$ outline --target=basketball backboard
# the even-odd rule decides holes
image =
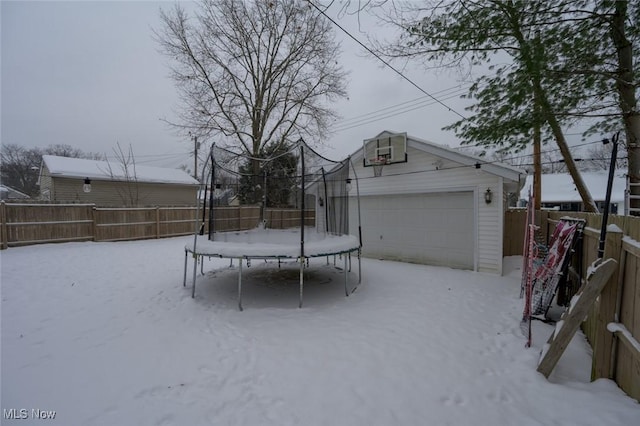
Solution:
[[[392,133],[383,133],[380,137],[364,140],[364,151],[363,165],[366,167],[374,166],[383,163],[386,165],[390,164],[407,162],[407,137],[406,133],[390,134]]]

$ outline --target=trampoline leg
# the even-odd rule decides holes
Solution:
[[[361,270],[362,272],[361,263],[361,253],[359,249],[358,252],[358,278],[359,276],[358,284],[362,283],[361,282]]]
[[[303,304],[303,292],[304,272],[304,262],[305,262],[304,258],[300,258],[300,278],[299,301],[299,308],[301,308]]]
[[[183,287],[186,287],[187,270],[188,258],[188,252],[185,248],[185,253],[184,270],[183,283]]]
[[[204,256],[202,256],[200,260],[201,272],[200,270],[202,276],[203,274],[204,276]]]
[[[344,260],[344,271],[343,269],[344,278],[345,294],[348,298],[349,294],[347,285],[348,283],[348,274],[347,265],[348,259],[347,261],[347,256],[345,253]]]
[[[351,271],[352,266],[351,257],[351,253],[350,251],[347,255],[349,259],[349,267],[348,269],[350,273]]]
[[[192,287],[192,298],[195,298],[195,289],[196,281],[197,269],[198,259],[198,255],[194,254],[194,264],[193,268]]]
[[[239,264],[238,285],[238,307],[240,311],[243,311],[242,302],[242,260],[243,259],[239,258]]]

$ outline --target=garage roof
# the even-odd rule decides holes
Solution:
[[[482,170],[512,181],[518,182],[521,175],[526,175],[526,171],[506,164],[492,161],[468,154],[452,148],[409,135],[407,135],[407,146],[433,155],[438,157],[459,163],[459,164],[473,166],[480,163]],[[384,138],[403,133],[385,130],[375,136],[366,140]],[[363,147],[352,153],[352,159],[361,159],[363,155]]]
[[[47,155],[43,155],[43,163],[49,171],[50,176],[56,177],[103,180],[123,181],[127,179],[123,165],[118,162],[109,162]],[[198,181],[183,171],[178,169],[162,168],[156,167],[135,165],[135,180],[139,182],[150,183],[165,183],[187,185],[197,185]]]

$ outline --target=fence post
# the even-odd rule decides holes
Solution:
[[[6,206],[5,201],[0,201],[0,227],[1,225],[0,232],[0,250],[8,249],[8,232],[7,221]]]
[[[595,328],[595,336],[593,348],[592,369],[591,379],[594,380],[601,378],[610,378],[611,349],[613,344],[614,335],[607,330],[607,324],[614,321],[617,300],[618,282],[620,272],[619,267],[610,278],[601,293],[599,307],[597,314]],[[604,259],[613,258],[620,266],[622,251],[622,240],[623,232],[617,226],[608,228],[605,242],[604,255]]]
[[[99,241],[97,233],[97,225],[96,221],[97,213],[97,208],[95,205],[91,208],[91,212],[92,228],[93,240],[94,242]]]
[[[545,243],[547,244],[549,243],[550,235],[553,233],[549,231],[550,225],[549,221],[550,217],[550,212],[545,210],[538,210],[535,214],[537,223],[536,224],[539,228],[539,232],[544,238]]]
[[[156,239],[160,238],[160,210],[159,206],[156,206]]]

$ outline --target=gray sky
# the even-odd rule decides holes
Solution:
[[[0,5],[1,23],[1,136],[3,144],[15,143],[30,148],[58,144],[67,144],[88,152],[106,153],[110,157],[118,142],[125,150],[131,145],[138,163],[164,167],[193,164],[190,158],[191,143],[175,134],[160,118],[172,118],[177,101],[173,83],[168,77],[166,62],[153,38],[152,28],[159,28],[159,8],[171,8],[172,2],[131,1],[115,2],[53,2],[1,1]],[[363,58],[364,51],[337,28],[336,33],[343,46],[342,62],[349,75],[349,99],[334,105],[343,119],[335,124],[336,132],[321,151],[332,158],[341,159],[361,146],[362,140],[373,136],[385,129],[401,131],[438,143],[456,146],[460,143],[451,132],[442,132],[441,128],[457,120],[458,116],[430,100],[425,95],[375,60]],[[460,113],[465,114],[463,101],[458,99],[461,91],[453,75],[421,71],[418,66],[404,71],[412,80]],[[343,16],[338,22],[364,42],[366,37],[359,32],[355,17]],[[398,109],[382,109],[423,97],[424,102],[406,104],[405,108],[414,111],[398,114]],[[370,19],[363,19],[361,30],[381,32]],[[362,116],[379,110],[378,116]]]

